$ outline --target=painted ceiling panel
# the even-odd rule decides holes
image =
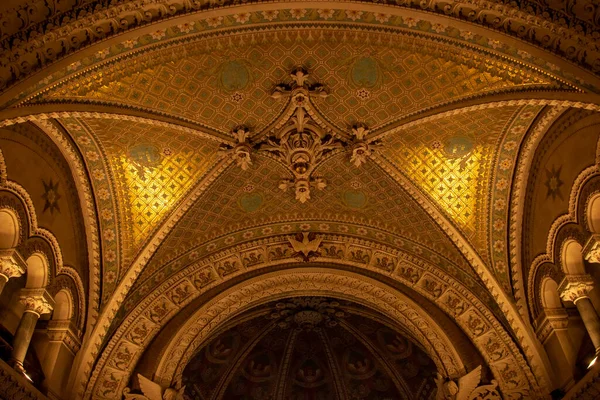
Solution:
[[[96,142],[111,173],[115,199],[111,199],[111,192],[97,188],[101,207],[109,208],[112,202],[116,201],[121,221],[122,245],[124,260],[130,259],[163,219],[203,175],[212,164],[217,156],[218,143],[172,128],[146,123],[114,119],[63,119],[63,123],[82,145]],[[99,154],[84,150],[88,160],[93,161],[100,159]],[[94,174],[98,180],[100,174]]]
[[[88,100],[129,105],[194,121],[220,132],[227,132],[241,123],[256,132],[268,125],[282,110],[283,104],[269,96],[276,84],[289,82],[289,71],[300,64],[310,71],[312,81],[324,84],[330,94],[326,99],[316,99],[317,106],[331,122],[344,130],[357,121],[376,129],[417,111],[459,99],[498,91],[532,88],[557,88],[565,86],[553,78],[533,69],[516,68],[506,59],[469,49],[454,48],[445,43],[417,37],[334,28],[309,30],[239,33],[227,39],[200,39],[180,45],[163,46],[156,48],[149,46],[133,55],[104,63],[65,80],[33,98],[34,102],[74,100]]]
[[[519,128],[520,134],[519,140],[540,110],[540,106],[510,106],[490,109],[475,110],[425,121],[397,131],[387,136],[383,147],[383,153],[413,182],[437,204],[475,246],[485,260],[488,256],[489,190],[496,163],[499,144],[510,128]],[[512,168],[512,159],[509,164],[505,169]]]
[[[236,167],[232,167],[215,181],[207,191],[176,225],[162,244],[142,275],[140,281],[164,266],[176,257],[193,249],[199,255],[242,241],[279,233],[286,234],[300,230],[349,232],[359,237],[373,236],[379,240],[388,237],[401,237],[431,248],[472,274],[470,267],[450,240],[418,204],[394,181],[382,170],[373,163],[368,163],[358,168],[352,166],[345,155],[338,155],[324,163],[316,172],[327,180],[328,186],[321,191],[317,190],[311,191],[311,200],[301,204],[290,191],[282,192],[279,186],[282,177],[286,176],[286,170],[277,163],[267,158],[257,157],[251,169],[243,171]]]

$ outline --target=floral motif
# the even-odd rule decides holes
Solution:
[[[163,39],[166,35],[166,31],[164,29],[160,29],[150,34],[151,37],[155,40],[159,40]]]
[[[509,183],[507,179],[503,178],[502,178],[498,180],[496,184],[496,189],[499,190],[505,190],[508,186]]]
[[[189,23],[185,23],[177,25],[177,27],[181,32],[182,33],[188,33],[195,29],[194,28],[193,24]]]
[[[104,188],[100,188],[97,192],[98,196],[101,200],[108,200],[110,196],[110,191],[109,193],[108,189],[103,187]]]
[[[104,259],[107,261],[112,262],[116,260],[116,253],[114,250],[110,249],[104,253]]]
[[[273,21],[273,20],[278,18],[279,11],[275,10],[266,10],[268,11],[263,11],[262,14],[263,18],[269,21]]]
[[[332,18],[335,13],[335,10],[331,9],[319,9],[317,12],[320,18],[327,20],[331,18]]]
[[[412,28],[416,27],[418,23],[414,18],[408,17],[407,18],[403,18],[404,23],[409,27]]]
[[[504,221],[503,221],[499,219],[493,223],[493,226],[494,230],[498,231],[502,231],[504,229],[505,225]]]
[[[307,10],[305,9],[291,9],[290,12],[292,18],[298,19],[298,20],[302,18],[306,15]]]
[[[502,170],[508,170],[512,165],[512,160],[508,159],[503,159],[500,163],[499,165]]]
[[[264,227],[261,232],[262,232],[263,235],[268,235],[272,233],[273,232],[273,228],[269,227]]]
[[[473,39],[475,35],[474,34],[473,32],[464,30],[461,30],[459,35],[460,35],[461,38],[465,40],[469,40]]]
[[[106,48],[97,52],[95,56],[96,56],[97,59],[104,59],[109,55],[110,51],[108,48]]]
[[[254,236],[254,232],[250,231],[247,231],[243,233],[242,237],[245,239],[249,239],[253,237]]]
[[[230,236],[228,237],[224,240],[224,242],[227,246],[228,245],[232,244],[235,240],[235,237],[234,236]]]
[[[368,232],[365,228],[359,227],[356,231],[358,235],[363,235],[363,236],[368,234]]]
[[[108,241],[113,241],[115,238],[115,234],[114,230],[110,229],[103,231],[103,237]]]
[[[442,33],[446,31],[446,26],[442,25],[443,24],[435,23],[437,24],[433,24],[431,29],[435,32],[438,33]]]
[[[237,23],[243,24],[249,21],[251,14],[249,13],[237,13],[239,14],[234,14],[233,17]]]
[[[88,151],[90,152],[86,152],[86,156],[88,160],[92,161],[96,161],[100,158],[98,153],[95,151]]]
[[[494,203],[494,209],[497,211],[503,211],[506,205],[506,201],[503,199],[497,199]]]
[[[281,231],[284,232],[289,232],[294,228],[291,225],[287,224],[286,225],[282,225],[280,228]]]
[[[493,248],[495,252],[501,252],[504,250],[505,246],[504,242],[501,240],[496,240],[493,245]]]
[[[221,16],[217,16],[215,17],[211,17],[206,19],[206,21],[209,27],[215,28],[221,25],[223,20],[223,17]]]
[[[390,20],[391,16],[391,14],[383,13],[375,13],[374,16],[375,16],[375,20],[380,23],[386,23]]]
[[[311,225],[306,223],[304,223],[299,225],[300,230],[305,231],[307,231],[311,229]]]
[[[206,246],[206,250],[209,252],[213,251],[217,248],[217,244],[214,242],[211,243]]]
[[[363,14],[363,12],[362,11],[354,10],[346,10],[345,12],[347,17],[353,21],[355,21],[361,18]]]
[[[123,42],[122,41],[122,45],[126,48],[132,49],[133,48],[138,44],[138,40],[136,39],[129,39],[131,40],[127,40]]]

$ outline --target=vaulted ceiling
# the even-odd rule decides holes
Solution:
[[[138,10],[105,8],[88,2],[63,2],[43,14],[58,17],[68,29],[40,23],[40,9],[31,10],[29,21],[20,25],[10,17],[0,31],[12,52],[0,66],[0,97],[2,126],[33,120],[81,165],[82,186],[90,188],[91,219],[98,227],[96,247],[101,266],[89,274],[100,299],[92,306],[102,322],[93,335],[94,356],[112,340],[111,335],[146,302],[165,294],[161,285],[201,266],[214,266],[212,279],[250,273],[254,265],[269,267],[284,256],[254,248],[286,242],[285,256],[329,262],[342,253],[352,255],[353,269],[367,265],[385,276],[410,275],[407,264],[423,266],[433,277],[451,280],[491,310],[512,338],[522,338],[519,313],[521,288],[510,246],[511,190],[527,140],[570,107],[588,108],[591,115],[600,89],[597,51],[589,39],[594,33],[586,16],[553,9],[551,24],[558,24],[560,16],[567,18],[569,34],[545,51],[538,46],[558,30],[502,8],[498,13],[506,19],[499,33],[490,15],[471,21],[467,8],[451,11],[437,2],[429,2],[430,14],[417,10],[417,3],[392,4],[285,4],[221,7],[215,2],[207,12],[199,2],[171,2],[171,8],[145,4]],[[275,150],[293,129],[302,133],[305,121],[320,146],[332,146],[313,158],[307,183],[311,198],[301,200],[291,189],[297,167]],[[306,254],[289,252],[296,234],[332,244],[331,250]],[[252,162],[244,165],[231,154],[241,148]],[[364,162],[356,162],[354,151],[361,146],[369,150]],[[221,270],[223,260],[235,253],[239,264]],[[229,375],[245,376],[242,361]],[[374,250],[370,254],[355,253],[360,246]],[[210,344],[197,356],[208,358]],[[426,284],[421,289],[434,293],[437,289]],[[309,75],[305,80],[293,74],[298,71]]]

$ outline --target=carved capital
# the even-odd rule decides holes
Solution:
[[[22,289],[20,295],[20,302],[25,305],[25,311],[33,312],[39,315],[48,313],[52,311],[55,303],[53,298],[45,289],[41,288],[39,289]]]
[[[10,249],[6,250],[0,250],[0,275],[5,277],[7,280],[14,277],[18,277],[24,274],[26,270],[26,263],[18,252],[14,249]]]
[[[593,234],[588,240],[585,245],[583,249],[583,255],[585,260],[592,263],[600,263],[600,234]]]
[[[561,298],[565,301],[575,302],[580,299],[588,297],[589,293],[594,287],[593,281],[590,275],[584,274],[586,275],[567,275],[562,281],[558,288]]]

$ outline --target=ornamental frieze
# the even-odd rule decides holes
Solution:
[[[4,26],[3,45],[4,51],[0,59],[6,60],[0,71],[0,88],[6,88],[30,73],[82,48],[120,33],[173,17],[203,10],[206,6],[205,2],[171,0],[168,5],[160,3],[149,3],[138,0],[116,5],[102,6],[95,4],[85,5],[69,11],[61,18],[45,19],[44,9],[58,10],[51,0],[45,0],[33,5],[27,12],[11,14],[16,17]],[[598,7],[590,2],[584,9],[586,15],[571,27],[565,25],[566,13],[557,10],[555,16],[548,15],[548,8],[543,8],[544,14],[532,15],[529,10],[524,12],[517,6],[482,0],[449,4],[441,0],[430,0],[423,2],[410,0],[398,2],[388,1],[392,5],[437,13],[481,25],[531,42],[565,58],[579,63],[591,70],[596,71],[600,68],[600,54],[597,47],[596,32],[591,22],[598,19]],[[211,3],[211,7],[229,7],[238,3],[228,1],[224,3]],[[207,20],[211,26],[220,26],[223,16]]]

